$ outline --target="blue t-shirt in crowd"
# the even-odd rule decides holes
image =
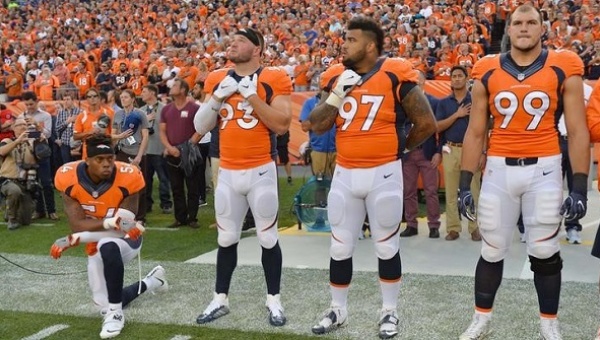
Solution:
[[[309,130],[310,145],[313,150],[319,152],[335,152],[336,150],[335,144],[336,126],[334,125],[329,131],[321,135],[317,135],[317,134]],[[313,96],[304,102],[299,118],[300,122],[308,120],[311,112],[315,108],[319,101],[319,96]]]

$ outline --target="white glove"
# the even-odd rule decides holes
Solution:
[[[136,223],[137,223],[134,219],[130,218],[126,218],[118,216],[113,216],[115,217],[105,218],[103,222],[103,228],[108,229],[120,230],[126,233],[132,229],[136,227]]]
[[[244,77],[240,82],[238,86],[238,90],[241,95],[246,99],[247,99],[253,95],[257,95],[257,78],[258,78],[257,74],[253,74],[253,76],[252,77],[248,76]]]
[[[213,96],[219,101],[223,101],[238,91],[238,84],[236,80],[232,77],[228,75],[220,82],[217,88],[213,93]]]
[[[354,87],[360,80],[361,76],[354,71],[346,68],[338,78],[335,86],[326,101],[326,103],[332,106],[339,108],[344,98]]]

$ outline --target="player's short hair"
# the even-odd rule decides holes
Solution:
[[[516,7],[508,18],[507,24],[510,26],[512,22],[512,14],[516,13],[517,12],[522,12],[524,13],[532,11],[532,10],[538,13],[539,17],[540,21],[539,19],[540,24],[543,24],[543,16],[541,11],[537,8],[529,3],[525,3]]]
[[[361,30],[369,36],[375,41],[377,50],[380,56],[383,50],[384,33],[380,25],[372,18],[360,15],[353,18],[349,21],[347,26],[347,30]]]

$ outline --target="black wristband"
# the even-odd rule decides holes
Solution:
[[[469,171],[463,170],[462,169],[460,173],[459,188],[461,190],[470,190],[471,182],[473,177],[473,173]]]
[[[587,194],[587,189],[588,175],[583,173],[573,173],[572,191],[580,194],[585,195]]]

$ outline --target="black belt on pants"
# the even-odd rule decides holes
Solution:
[[[533,165],[538,163],[538,157],[528,157],[514,158],[506,157],[505,160],[505,164],[508,166],[524,166]]]

